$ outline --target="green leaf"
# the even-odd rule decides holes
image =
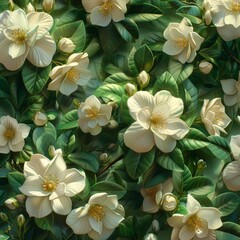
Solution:
[[[212,181],[206,177],[198,176],[199,177],[194,177],[186,182],[185,182],[183,186],[183,190],[189,193],[198,195],[202,195],[207,194],[213,191],[214,190],[214,186]]]
[[[177,148],[175,148],[172,152],[168,154],[164,154],[160,156],[157,160],[157,163],[161,166],[166,169],[175,171],[179,172],[183,172],[184,170],[184,159],[181,150]]]
[[[153,87],[153,92],[155,95],[158,91],[163,90],[167,90],[172,93],[173,96],[178,96],[178,86],[175,79],[173,77],[169,72],[165,72],[158,78],[157,79]]]
[[[129,109],[127,104],[128,98],[129,97],[125,95],[124,94],[120,103],[120,107],[119,116],[120,123],[122,123],[130,125],[134,121],[130,114],[129,113]]]
[[[240,225],[232,222],[226,222],[228,221],[224,222],[222,226],[219,230],[224,232],[232,234],[240,238]],[[230,238],[225,238],[228,239]]]
[[[96,174],[99,169],[99,164],[98,160],[94,154],[85,152],[76,152],[78,153],[73,153],[68,155],[68,160],[73,163],[74,163],[82,168],[82,169],[94,172]]]
[[[82,52],[84,49],[86,41],[86,33],[85,26],[83,22],[84,21],[77,22],[79,23],[79,24],[77,28],[74,32],[70,37],[70,38],[76,46],[75,50],[73,51],[76,52]]]
[[[6,79],[7,78],[0,77],[0,86],[1,84],[0,93],[0,98],[8,98],[10,95],[9,83],[8,82]]]
[[[49,74],[51,70],[51,65],[48,66],[43,68],[36,67],[33,65],[27,62],[24,66],[22,73],[23,82],[27,90],[30,94],[37,94],[41,92],[45,86],[49,78]]]
[[[45,133],[41,136],[40,136],[36,142],[36,146],[38,153],[40,153],[50,158],[49,152],[49,148],[50,146],[54,146],[56,149],[56,138],[50,133],[47,132]]]
[[[135,239],[136,235],[134,229],[135,221],[135,217],[131,216],[129,216],[123,220],[119,225],[117,231],[117,232],[120,237],[125,239],[125,238],[129,239],[130,238]]]
[[[189,133],[182,139],[178,141],[178,143],[181,149],[184,150],[194,150],[203,148],[209,145],[209,143],[207,137],[200,131],[196,129],[192,128],[190,128]]]
[[[163,15],[161,14],[153,14],[145,13],[141,13],[139,14],[130,14],[126,17],[129,19],[133,20],[135,22],[147,22],[155,20],[161,17]]]
[[[134,57],[135,64],[139,72],[143,71],[144,69],[147,73],[148,72],[151,70],[154,63],[154,58],[153,54],[150,49],[147,45],[144,45],[142,46],[136,50]]]
[[[0,240],[9,240],[9,235],[7,235],[0,233]]]
[[[20,193],[19,186],[20,188],[23,184],[25,180],[25,178],[23,174],[19,172],[9,172],[7,178],[8,176],[8,179],[9,185],[13,192],[17,194]]]
[[[113,182],[101,181],[93,185],[92,184],[91,190],[91,194],[106,192],[107,193],[110,195],[117,195],[118,199],[122,198],[126,193],[127,192],[126,189],[116,183]]]
[[[1,100],[0,109],[0,117],[4,116],[9,115],[12,117],[16,116],[15,115],[15,111],[14,107],[13,107],[11,102],[7,99],[1,99],[0,102]]]
[[[53,225],[54,219],[53,214],[49,214],[49,215],[43,218],[34,218],[35,222],[39,228],[40,228],[47,231],[51,231]]]
[[[143,201],[143,197],[142,196],[139,192],[135,191],[128,191],[121,200],[120,202],[126,210],[127,209],[137,209],[141,207]]]
[[[176,12],[179,15],[183,17],[187,17],[191,22],[191,23],[200,24],[202,23],[202,19],[200,18],[202,18],[201,11],[197,6],[192,5],[190,6],[183,6],[177,9]]]
[[[58,129],[61,130],[65,130],[74,128],[78,127],[78,110],[76,109],[73,110],[68,112],[64,115],[62,117],[58,126]]]
[[[155,156],[155,148],[153,148],[153,149],[146,153],[137,153],[131,150],[129,150],[125,158],[124,159],[126,166],[127,173],[134,179],[135,179],[143,175],[148,169],[152,164],[154,160]]]
[[[133,82],[131,83],[135,82],[135,78],[130,77],[126,75],[123,73],[116,73],[114,74],[113,74],[106,78],[104,82],[103,81],[103,85],[110,84],[112,84],[125,85],[126,83]]]
[[[215,198],[213,200],[213,206],[215,207],[221,212],[222,216],[226,216],[230,214],[234,211],[239,207],[239,202],[240,198],[239,198],[238,194],[230,192],[226,192],[219,195]]]
[[[134,60],[134,56],[136,52],[136,48],[134,47],[133,47],[130,52],[128,58],[128,66],[129,70],[133,76],[138,76],[139,73]]]
[[[119,84],[106,84],[101,86],[95,91],[95,95],[98,97],[101,97],[106,103],[110,101],[112,101],[118,104],[122,101],[121,100],[122,97],[125,93],[125,91],[123,87],[118,85]]]

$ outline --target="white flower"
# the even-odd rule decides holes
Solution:
[[[81,104],[78,110],[79,121],[79,125],[81,129],[84,133],[89,133],[93,135],[96,135],[100,133],[102,129],[102,126],[104,126],[108,124],[110,120],[112,109],[112,107],[106,104],[101,104],[101,103],[93,94],[86,99],[84,103],[81,103]]]
[[[9,153],[10,151],[17,152],[21,151],[23,148],[25,143],[24,139],[27,138],[28,135],[30,131],[30,127],[25,124],[18,123],[17,120],[9,116],[4,116],[0,118],[0,153]]]
[[[199,70],[204,74],[209,74],[211,71],[213,67],[212,63],[205,61],[201,61],[199,65]]]
[[[173,189],[173,186],[172,179],[170,178],[163,183],[162,183],[150,188],[142,188],[140,191],[141,194],[144,198],[142,208],[144,212],[153,213],[154,213],[158,212],[161,206],[163,199],[164,195],[168,193],[171,193]]]
[[[165,39],[168,40],[164,43],[163,48],[163,52],[171,56],[173,56],[177,59],[183,64],[187,61],[189,63],[193,61],[196,56],[196,51],[199,50],[200,46],[204,40],[204,39],[195,32],[193,31],[193,27],[189,26],[189,22],[186,18],[182,18],[184,19],[179,23],[169,23],[168,27],[165,30],[163,34]]]
[[[70,53],[73,52],[74,48],[75,50],[76,44],[75,46],[70,38],[66,38],[64,37],[63,39],[62,37],[58,43],[58,46],[61,51],[66,53]]]
[[[130,114],[135,121],[127,130],[124,135],[124,141],[126,146],[130,148],[136,152],[141,153],[150,151],[153,147],[156,144],[159,149],[165,153],[170,152],[175,148],[176,144],[176,140],[181,139],[188,133],[189,129],[185,122],[180,119],[184,107],[183,102],[180,98],[173,97],[170,92],[163,90],[156,93],[154,97],[148,91],[140,91],[135,94],[129,98],[127,103],[128,105]]]
[[[210,24],[212,20],[211,11],[211,0],[204,0],[202,6],[205,10],[205,12],[204,16],[206,24],[208,25]]]
[[[239,38],[240,36],[240,23],[239,19],[240,9],[240,0],[213,0],[209,1],[206,1],[209,3],[205,4],[207,14],[211,16],[213,24],[217,27],[217,30],[219,34],[223,39],[223,40],[228,41]],[[209,13],[210,10],[210,15]]]
[[[78,86],[85,86],[91,78],[91,74],[90,70],[87,69],[89,64],[89,60],[88,55],[87,53],[75,53],[71,55],[70,55],[67,61],[67,63],[61,66],[57,66],[53,68],[49,74],[49,75],[52,80],[48,86],[48,90],[56,91],[60,91],[63,94],[68,96],[72,93],[77,90]]]
[[[225,112],[225,108],[223,104],[221,103],[221,99],[219,98],[215,98],[210,101],[209,99],[205,99],[201,110],[201,117],[203,124],[204,122],[205,127],[210,135],[213,135],[220,136],[220,131],[224,133],[226,133],[225,129],[231,121],[231,118],[228,117]]]
[[[51,161],[43,155],[37,154],[33,154],[29,162],[25,162],[24,167],[24,174],[26,179],[23,185],[19,188],[21,192],[27,196],[26,205],[26,210],[30,217],[34,217],[39,218],[45,217],[53,211],[58,214],[66,215],[70,212],[72,207],[72,203],[70,197],[72,197],[83,190],[85,186],[85,173],[73,168],[69,169],[66,168],[66,164],[60,153],[60,151],[56,151],[56,155]]]
[[[80,207],[72,210],[70,214],[67,217],[66,222],[72,229],[75,234],[88,234],[89,237],[95,240],[104,240],[108,238],[124,218],[124,210],[122,206],[118,202],[116,195],[109,195],[106,193],[98,193],[91,196],[88,202],[84,207]]]
[[[12,12],[6,11],[0,14],[0,47],[1,51],[0,58],[0,63],[4,65],[7,69],[13,71],[19,69],[24,63],[25,59],[27,59],[34,65],[38,67],[44,67],[49,65],[51,61],[56,49],[56,45],[54,41],[48,32],[51,28],[53,24],[53,19],[49,14],[42,12],[31,12],[27,14],[21,9],[18,9]]]
[[[232,154],[233,154],[234,158],[237,161],[234,161],[228,164],[227,165],[224,169],[222,174],[222,178],[225,184],[229,190],[234,191],[240,191],[240,135],[235,135],[237,136],[231,136],[230,146]]]
[[[239,71],[238,80],[239,81],[237,81],[233,79],[228,79],[219,81],[221,82],[224,94],[224,102],[226,106],[234,106],[237,102],[239,107],[240,105],[240,73]]]
[[[163,198],[162,202],[162,206],[165,211],[172,211],[176,209],[177,205],[177,201],[175,196],[171,193],[168,193],[164,195]]]
[[[114,22],[118,22],[125,19],[125,18],[124,14],[128,11],[127,10],[126,4],[130,1],[128,0],[90,0],[92,1],[86,0],[82,0],[82,2],[83,6],[88,13],[90,13],[90,21],[93,25],[97,25],[103,27],[108,26],[112,19]]]
[[[189,193],[187,199],[187,209],[188,213],[187,215],[179,214],[173,214],[173,216],[167,219],[168,224],[173,228],[172,234],[171,236],[171,240],[202,240],[200,239],[209,240],[216,240],[215,230],[222,226],[221,215],[220,211],[213,207],[202,207],[197,200],[193,198]]]

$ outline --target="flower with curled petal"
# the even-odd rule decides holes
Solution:
[[[188,132],[189,128],[183,120],[179,119],[183,112],[183,108],[184,108],[182,99],[173,97],[169,91],[162,90],[158,92],[153,96],[149,92],[145,91],[139,91],[129,98],[127,102],[129,109],[130,114],[135,121],[126,131],[124,134],[124,141],[126,146],[139,153],[149,152],[155,145],[163,152],[167,153],[172,151],[176,145],[176,140],[182,139]]]
[[[60,150],[56,150],[54,158],[51,160],[40,154],[33,154],[29,162],[25,162],[24,167],[24,175],[26,179],[22,186],[19,188],[22,193],[27,196],[26,203],[26,210],[30,217],[42,218],[48,215],[53,211],[58,214],[67,215],[71,211],[72,207],[72,203],[70,198],[81,192],[85,186],[85,173],[73,168],[71,169],[67,169],[66,164],[63,158]]]
[[[21,68],[24,63],[26,59],[31,62],[34,66],[39,67],[44,67],[48,66],[51,62],[56,49],[56,44],[52,37],[50,36],[49,31],[53,25],[53,21],[52,17],[48,14],[43,12],[31,12],[27,14],[21,9],[18,9],[12,12],[10,11],[5,11],[0,14],[0,47],[1,51],[0,58],[0,63],[4,65],[7,69],[13,71]]]
[[[125,215],[123,207],[118,202],[116,195],[109,195],[106,193],[98,193],[91,196],[88,202],[84,207],[80,207],[72,210],[70,214],[67,217],[66,222],[72,229],[75,234],[88,234],[89,237],[95,240],[103,240],[107,239],[112,234],[114,230],[120,223],[120,222],[124,220],[124,215]]]

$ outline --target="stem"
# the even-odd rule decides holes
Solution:
[[[123,156],[123,154],[121,155],[114,160],[108,165],[102,169],[97,173],[97,176],[99,176],[109,169],[109,168],[119,161],[122,160]]]

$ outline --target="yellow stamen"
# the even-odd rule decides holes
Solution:
[[[67,73],[67,78],[68,80],[76,83],[79,79],[80,77],[80,75],[78,71],[74,69],[70,69]]]
[[[105,211],[103,207],[100,205],[96,204],[92,204],[90,207],[89,211],[89,215],[93,218],[99,222],[103,220],[101,219],[103,219],[105,215]]]
[[[45,178],[42,184],[42,188],[44,191],[51,192],[55,191],[58,184],[58,179],[57,179],[53,176],[49,175],[51,176],[45,176]]]
[[[6,129],[4,133],[4,136],[5,140],[9,141],[12,140],[15,136],[15,130],[12,128],[10,127]]]
[[[150,119],[150,123],[153,128],[161,128],[161,129],[165,128],[166,124],[166,119],[162,116],[158,114],[153,114],[151,118]]]
[[[22,45],[25,41],[27,37],[26,31],[22,30],[18,28],[19,29],[16,29],[12,30],[11,35],[14,42],[18,45]]]
[[[91,119],[94,119],[98,117],[99,112],[97,108],[93,107],[94,108],[90,108],[86,109],[86,116]]]
[[[113,5],[112,0],[110,0],[106,1],[100,8],[99,11],[102,15],[106,16],[107,15],[112,11]]]
[[[188,41],[184,38],[180,38],[182,37],[178,38],[175,40],[175,43],[177,44],[175,44],[177,47],[184,48],[187,46]]]
[[[231,9],[232,12],[236,13],[240,13],[240,3],[236,2],[232,2],[231,5],[230,9]]]
[[[193,231],[198,230],[196,229],[201,229],[203,228],[203,224],[202,219],[197,216],[198,215],[194,215],[192,216],[188,219],[186,223],[189,229]]]

